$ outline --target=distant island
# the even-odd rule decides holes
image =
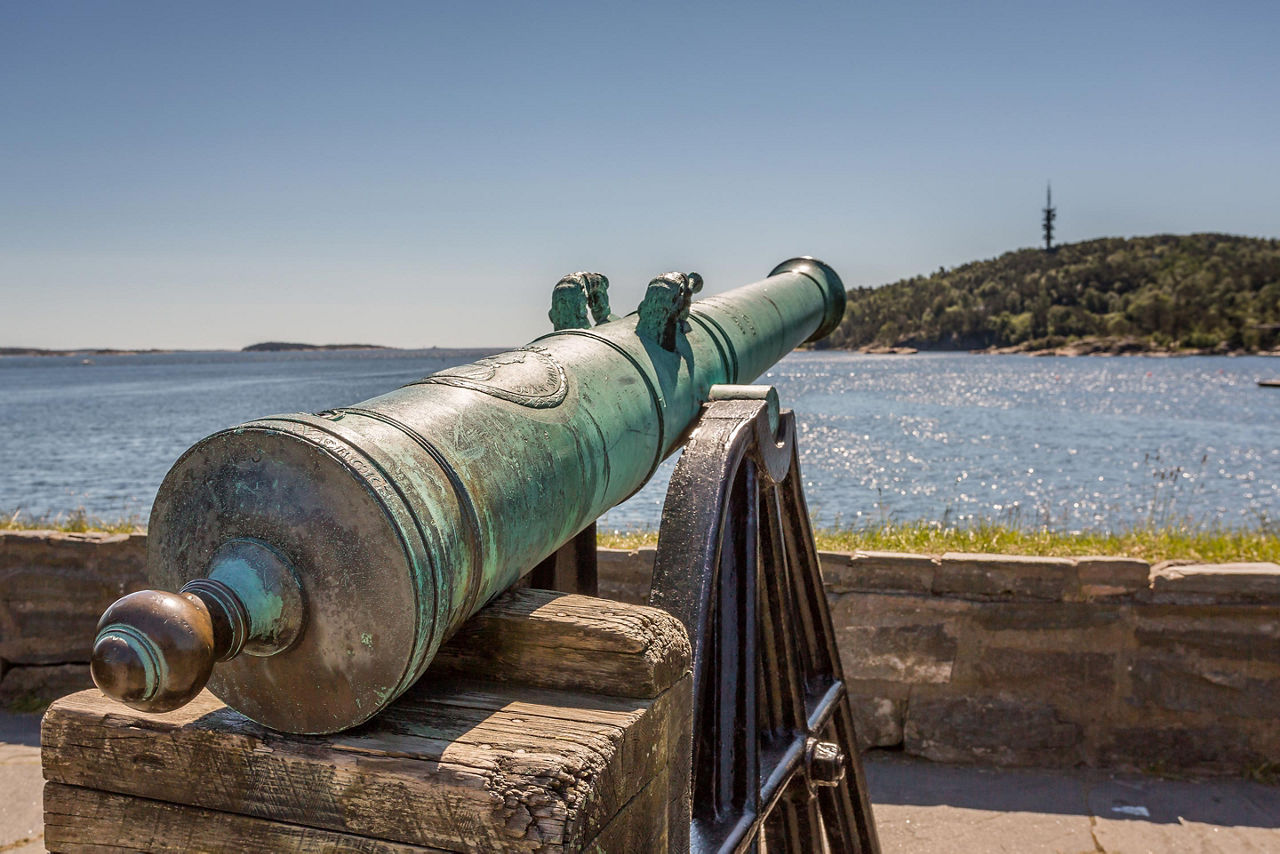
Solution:
[[[87,348],[53,349],[12,347],[0,347],[0,357],[9,356],[29,357],[38,356],[108,356],[189,352],[184,350],[160,349],[133,349]],[[318,345],[302,343],[280,342],[262,342],[242,348],[239,352],[275,352],[279,351],[397,349],[380,345],[364,344],[336,344]]]
[[[319,345],[303,343],[270,341],[253,344],[242,348],[241,352],[266,352],[289,351],[331,350],[396,349],[379,345],[367,344],[331,344]]]
[[[301,351],[333,351],[366,350],[421,352],[436,358],[478,358],[511,349],[505,346],[471,347],[451,347],[443,348],[436,346],[409,349],[371,344],[315,344],[271,341],[252,344],[237,351],[229,350],[132,349],[88,348],[50,349],[18,347],[0,347],[0,357],[22,357],[45,356],[51,357],[94,356],[128,356],[144,354],[168,354],[194,352],[246,352],[251,353]],[[86,358],[85,363],[92,363]]]
[[[818,346],[878,352],[911,352],[915,350],[967,350],[1066,354],[1157,354],[1280,353],[1280,240],[1212,234],[1099,239],[1057,246],[1053,250],[1027,249],[878,287],[849,289],[846,314],[839,328]]]
[[[27,357],[36,356],[75,356],[134,355],[148,353],[168,353],[174,351],[161,349],[127,349],[93,348],[53,349],[10,347],[0,347],[0,357],[9,356],[23,356]]]

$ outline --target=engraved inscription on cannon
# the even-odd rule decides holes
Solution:
[[[549,353],[540,348],[529,347],[483,358],[470,364],[441,371],[420,380],[417,384],[441,384],[480,391],[508,401],[535,408],[555,407],[564,401],[568,385],[564,370]]]

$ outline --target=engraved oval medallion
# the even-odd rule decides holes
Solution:
[[[523,348],[480,359],[473,363],[443,370],[413,384],[443,384],[477,391],[532,408],[549,408],[559,405],[565,398],[567,391],[567,380],[563,369],[550,355],[540,348]]]

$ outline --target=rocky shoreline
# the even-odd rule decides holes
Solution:
[[[193,350],[187,349],[129,349],[95,348],[50,349],[15,347],[0,347],[0,357],[77,357],[149,355],[183,353],[252,353],[298,351],[343,351],[384,350],[388,351],[413,350],[444,358],[479,357],[510,349],[505,346],[479,347],[437,347],[407,348],[367,344],[345,344],[317,345],[282,342],[265,342],[238,349],[217,348]]]
[[[162,349],[123,349],[101,348],[85,348],[58,350],[35,348],[7,347],[0,347],[0,357],[38,357],[101,356],[111,356],[172,353],[177,351]]]
[[[964,352],[983,355],[1017,355],[1073,357],[1078,356],[1140,356],[1156,358],[1191,356],[1280,356],[1280,349],[1264,350],[1232,349],[1224,343],[1212,348],[1185,348],[1163,347],[1135,338],[1085,338],[1052,346],[1037,346],[1030,342],[1006,347],[992,347],[972,349],[922,347],[907,345],[866,345],[856,348],[855,352],[873,355],[909,355],[925,352]]]

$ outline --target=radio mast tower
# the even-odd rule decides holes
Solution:
[[[1053,252],[1053,247],[1052,242],[1053,236],[1054,222],[1056,218],[1056,208],[1053,207],[1051,196],[1051,184],[1047,182],[1046,189],[1046,205],[1043,211],[1043,230],[1045,242],[1045,248],[1046,252]]]

